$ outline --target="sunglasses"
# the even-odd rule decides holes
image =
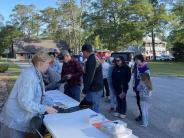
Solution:
[[[120,62],[120,59],[117,59],[116,62]]]

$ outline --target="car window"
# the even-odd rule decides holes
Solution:
[[[126,62],[130,62],[132,57],[131,55],[133,54],[129,53],[125,53],[121,52],[123,53],[119,52],[121,53],[112,53],[111,56],[115,58],[119,56],[123,56]]]

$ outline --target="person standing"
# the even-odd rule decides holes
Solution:
[[[92,46],[88,44],[84,44],[82,47],[82,51],[85,58],[87,58],[87,60],[85,66],[85,71],[83,79],[84,84],[84,88],[83,88],[82,92],[85,96],[86,100],[90,101],[92,104],[92,109],[97,112],[99,112],[100,101],[102,96],[103,90],[103,80],[102,69],[102,65],[100,61],[100,59],[98,59],[93,51]]]
[[[49,55],[53,57],[52,63],[50,64],[50,68],[56,72],[57,73],[61,74],[62,69],[62,65],[59,60],[58,57],[58,51],[57,53],[55,49],[53,53],[49,53],[51,54]]]
[[[51,90],[59,89],[59,88],[61,84],[59,83],[57,83],[61,80],[61,76],[60,73],[56,72],[53,68],[50,67],[53,65],[55,57],[52,55],[51,56],[52,60],[51,61],[48,69],[46,73],[42,74],[43,76],[44,81],[45,85],[45,89],[46,91]]]
[[[109,76],[108,76],[110,64],[105,61],[105,57],[102,57],[102,66],[103,80],[104,87],[103,90],[103,97],[105,97],[107,102],[111,99],[109,99],[110,97],[110,93],[108,81]]]
[[[141,74],[140,75],[140,82],[137,88],[139,90],[140,96],[140,103],[142,111],[142,124],[139,126],[146,127],[149,125],[149,112],[148,114],[150,98],[152,93],[152,85],[150,77],[151,76],[147,73],[143,73]]]
[[[119,56],[119,57],[115,59],[116,65],[113,70],[112,75],[112,80],[114,89],[116,93],[117,101],[117,112],[114,113],[114,116],[122,118],[122,119],[126,117],[127,104],[126,103],[126,95],[129,87],[128,85],[131,78],[131,70],[125,62],[124,58],[121,56]]]
[[[141,55],[136,55],[134,58],[135,62],[133,70],[133,89],[136,94],[137,105],[140,113],[138,117],[135,119],[137,122],[142,121],[142,112],[140,104],[140,98],[139,91],[137,89],[138,84],[139,86],[140,79],[140,75],[141,73],[145,73],[145,72],[149,74],[150,74],[150,72],[149,68],[147,64],[144,60],[144,56],[140,54]]]
[[[108,77],[108,81],[110,93],[110,98],[111,108],[110,106],[109,112],[113,112],[116,111],[117,105],[117,100],[115,91],[113,87],[112,80],[112,72],[115,66],[114,60],[115,61],[113,57],[110,57],[108,60],[110,67],[109,65]]]
[[[80,102],[81,83],[81,78],[83,74],[83,70],[81,66],[80,62],[72,58],[70,54],[67,50],[64,50],[62,53],[62,54],[64,58],[64,63],[62,68],[61,77],[62,78],[66,78],[67,80],[65,86],[64,93],[69,96]]]
[[[42,73],[46,72],[49,66],[50,56],[47,54],[43,52],[39,52],[33,56],[32,61],[33,65],[22,72],[19,77],[16,81],[14,86],[1,112],[0,117],[1,128],[0,129],[0,137],[3,138],[25,138],[27,132],[33,134],[33,130],[30,127],[30,121],[33,117],[38,115],[39,114],[44,114],[45,112],[50,113],[55,113],[58,111],[52,107],[53,103],[54,102],[49,102],[49,101],[44,95],[45,92],[44,85],[42,77]]]

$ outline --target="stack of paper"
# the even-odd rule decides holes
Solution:
[[[127,128],[127,124],[124,122],[120,120],[115,120],[117,121],[111,121],[104,123],[102,123],[102,126],[100,128],[101,130],[109,135],[110,135],[111,138],[127,138],[131,136],[132,134],[132,130]]]

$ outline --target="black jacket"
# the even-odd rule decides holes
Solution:
[[[116,66],[117,67],[114,67],[112,74],[112,80],[113,86],[116,92],[121,93],[122,91],[127,92],[128,88],[128,84],[131,78],[131,71],[129,67],[128,66],[124,66],[120,67]]]
[[[95,55],[96,54],[92,54],[88,59],[85,66],[85,72],[83,80],[84,84],[84,86],[83,93],[86,94],[86,93],[95,91],[99,91],[103,89],[103,82],[102,69],[102,65],[100,61]]]

